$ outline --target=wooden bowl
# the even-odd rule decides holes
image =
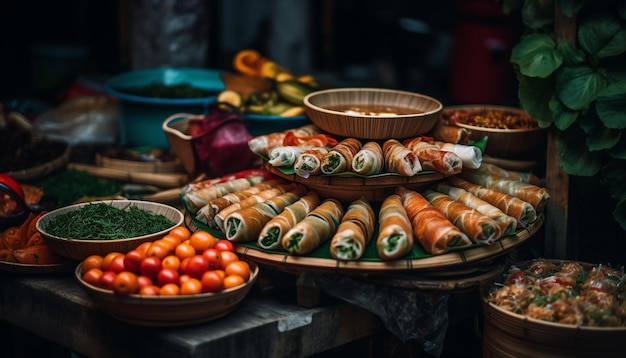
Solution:
[[[464,105],[460,106],[455,106],[445,107],[441,114],[441,120],[449,120],[456,115],[460,115],[473,121],[476,116],[487,116],[493,113],[499,116],[507,115],[519,117],[522,122],[532,125],[532,127],[519,129],[502,129],[485,127],[457,121],[451,121],[451,124],[468,129],[471,133],[471,140],[480,140],[486,136],[488,138],[484,154],[497,158],[516,159],[530,159],[541,155],[540,150],[545,149],[547,138],[547,129],[539,127],[536,120],[523,110],[519,108],[505,106],[487,105]]]
[[[205,293],[190,295],[169,296],[165,297],[157,296],[144,296],[136,294],[125,296],[116,295],[112,291],[100,288],[89,284],[81,278],[81,263],[75,268],[75,276],[80,284],[97,306],[110,315],[119,320],[133,324],[144,326],[161,327],[183,326],[211,321],[223,317],[235,309],[245,298],[254,284],[259,274],[259,266],[250,261],[251,274],[250,279],[243,285],[215,293]]]
[[[431,97],[416,93],[388,89],[368,88],[339,88],[313,92],[306,96],[303,101],[307,115],[314,124],[326,132],[340,136],[367,139],[386,139],[393,138],[397,139],[413,137],[425,134],[432,129],[437,122],[443,106],[439,101]]]
[[[111,252],[118,252],[125,253],[135,248],[142,243],[148,241],[154,241],[166,235],[172,228],[182,225],[184,221],[184,216],[182,212],[171,206],[159,203],[139,200],[111,200],[102,202],[117,208],[123,208],[129,205],[147,211],[164,216],[173,222],[172,226],[164,230],[147,235],[122,239],[108,240],[73,240],[52,235],[46,231],[48,225],[52,219],[59,215],[78,210],[85,206],[97,202],[90,202],[71,205],[51,211],[43,215],[37,222],[36,226],[47,244],[53,251],[59,255],[76,260],[82,260],[91,255],[96,254],[104,256]]]

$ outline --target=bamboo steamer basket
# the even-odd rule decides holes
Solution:
[[[484,358],[533,357],[587,357],[591,358],[604,357],[626,357],[626,345],[624,341],[626,337],[626,327],[599,327],[579,326],[550,322],[529,317],[506,310],[488,301],[488,290],[485,289],[482,300],[482,310],[484,319],[482,349]]]

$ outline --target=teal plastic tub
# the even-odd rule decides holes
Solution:
[[[119,122],[121,143],[126,146],[154,146],[168,149],[169,143],[165,134],[162,129],[162,122],[174,113],[182,113],[206,114],[211,103],[215,102],[219,92],[226,88],[221,76],[222,71],[202,68],[156,68],[129,71],[112,77],[105,83],[105,91],[119,100]],[[128,93],[128,90],[143,89],[154,85],[171,86],[184,85],[189,85],[195,89],[212,92],[203,97],[185,98],[162,98],[137,95]]]

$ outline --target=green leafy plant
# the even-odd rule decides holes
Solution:
[[[526,31],[512,50],[511,62],[516,70],[519,83],[518,95],[522,108],[539,121],[540,126],[554,131],[556,144],[559,152],[559,164],[563,171],[574,176],[596,177],[600,183],[606,186],[611,197],[617,201],[612,215],[622,228],[626,229],[626,2],[618,0],[503,0],[503,13],[509,14],[519,10]],[[557,11],[569,19],[575,19],[573,41],[560,41],[555,24]]]

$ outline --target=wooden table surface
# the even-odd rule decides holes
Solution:
[[[242,303],[229,315],[211,322],[190,326],[167,328],[142,327],[118,321],[99,309],[89,298],[71,274],[37,275],[25,275],[8,272],[0,272],[0,320],[28,331],[81,354],[92,357],[108,357],[147,356],[151,354],[161,357],[198,357],[202,356],[255,357],[286,357],[309,356],[376,334],[382,327],[379,318],[363,308],[329,297],[313,308],[306,308],[297,304],[295,297],[280,291],[254,288]]]

